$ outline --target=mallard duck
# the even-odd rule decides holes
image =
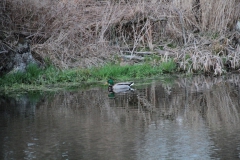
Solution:
[[[114,84],[114,81],[111,79],[110,79],[107,81],[109,85],[108,90],[110,92],[118,93],[122,92],[133,91],[134,89],[130,87],[134,85],[134,83],[132,82],[122,82]]]

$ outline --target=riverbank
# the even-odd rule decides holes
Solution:
[[[204,74],[207,76],[221,76],[227,74],[229,71],[234,72],[238,72],[237,68],[234,70],[226,66],[223,68],[210,68],[209,66],[209,70],[202,69],[194,70],[194,66],[197,65],[191,60],[189,55],[185,55],[185,69],[182,68],[182,62],[179,62],[169,56],[168,58],[161,58],[157,55],[145,57],[144,62],[136,62],[132,61],[122,62],[121,60],[117,59],[99,67],[81,68],[66,69],[62,69],[55,67],[52,63],[48,62],[46,63],[47,65],[43,68],[39,68],[36,64],[32,64],[27,67],[26,72],[13,72],[0,77],[0,91],[6,93],[17,92],[40,91],[57,91],[69,89],[84,88],[95,85],[99,86],[103,86],[109,78],[113,78],[116,81],[128,81],[152,78],[169,76],[173,75],[190,76],[196,74]],[[218,57],[222,63],[225,59],[219,56]]]
[[[16,73],[8,74],[0,78],[0,90],[7,92],[17,90],[15,91],[40,90],[59,90],[76,86],[83,87],[86,85],[97,83],[103,84],[110,78],[117,80],[129,80],[133,78],[136,79],[158,76],[165,74],[172,73],[176,72],[177,66],[173,59],[166,62],[162,62],[157,65],[147,61],[143,63],[139,63],[131,65],[120,66],[120,64],[107,64],[101,67],[94,67],[87,69],[79,69],[79,68],[63,70],[57,68],[52,65],[47,66],[45,69],[38,68],[36,65],[31,65],[27,68],[26,72],[20,72]]]
[[[238,1],[227,2],[224,0],[214,0],[210,2],[208,0],[196,1],[195,0],[182,2],[174,1],[141,1],[143,0],[113,1],[107,0],[101,1],[63,0],[55,1],[47,0],[39,1],[7,0],[0,3],[2,7],[0,21],[0,72],[2,76],[0,80],[2,88],[6,90],[19,86],[44,86],[55,84],[75,83],[78,84],[85,82],[105,81],[107,77],[111,77],[121,80],[127,80],[133,78],[141,78],[161,75],[168,73],[181,73],[190,74],[201,73],[218,76],[240,68],[240,34],[237,30],[236,25],[239,20],[240,14],[239,10],[240,6]],[[15,71],[20,67],[28,65],[31,55],[38,63],[40,68],[33,66],[28,67],[26,73],[19,73],[11,74],[5,68],[9,68]],[[23,52],[19,52],[19,46],[27,46],[23,51],[28,51],[28,57],[24,56]],[[51,66],[42,61],[47,59],[51,62]],[[17,61],[22,56],[23,65]],[[5,59],[13,59],[13,61],[8,61]],[[121,59],[124,59],[123,66]]]

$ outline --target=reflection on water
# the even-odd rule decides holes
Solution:
[[[72,91],[50,94],[30,94],[14,96],[0,96],[0,159],[106,159],[137,159],[141,160],[152,159],[238,159],[240,156],[240,149],[239,100],[240,96],[239,91],[239,82],[240,76],[234,75],[229,75],[225,77],[209,77],[199,76],[191,78],[180,78],[171,83],[167,83],[167,80],[154,80],[150,85],[137,85],[134,92],[126,94],[115,94],[114,97],[109,96],[107,88],[93,88],[86,90]]]

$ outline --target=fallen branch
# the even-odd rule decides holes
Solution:
[[[122,57],[127,59],[134,60],[140,60],[140,61],[144,60],[144,57],[132,55],[122,55]]]
[[[173,57],[177,55],[175,52],[168,50],[169,51],[161,50],[156,50],[156,52],[160,55],[164,56],[167,55]]]
[[[157,53],[155,52],[139,52],[133,51],[133,54],[142,55],[149,55]],[[121,51],[121,53],[130,53],[131,55],[132,51]]]
[[[0,54],[4,53],[8,53],[8,51],[4,50],[6,51],[1,51]]]

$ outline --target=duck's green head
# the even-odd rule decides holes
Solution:
[[[114,85],[114,81],[111,79],[110,79],[107,81],[109,85]]]

